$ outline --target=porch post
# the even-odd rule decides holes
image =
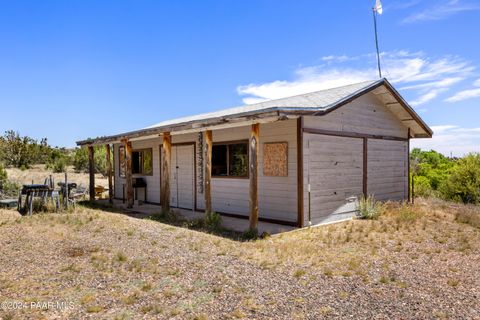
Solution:
[[[212,157],[212,131],[208,129],[205,133],[205,153],[204,157],[205,161],[204,184],[205,208],[205,213],[212,213],[211,187],[211,175],[212,169],[211,165]]]
[[[107,172],[108,177],[109,193],[109,203],[112,204],[113,202],[113,191],[112,174],[112,170],[111,153],[111,149],[110,144],[106,144],[105,146],[106,150]]]
[[[165,132],[162,136],[163,136],[163,141],[161,159],[161,170],[162,168],[161,177],[161,199],[162,211],[166,212],[170,210],[170,177],[171,167],[170,169],[171,161],[171,136],[169,132]]]
[[[125,152],[126,172],[125,177],[126,175],[126,192],[127,204],[127,208],[132,208],[134,203],[133,183],[132,178],[132,147],[131,142],[127,141],[129,140],[124,140]]]
[[[94,147],[91,145],[88,146],[89,162],[89,197],[90,201],[94,201],[95,199],[95,186],[94,157]],[[65,186],[67,191],[69,186]]]
[[[258,161],[259,139],[259,124],[253,124],[251,127],[251,134],[249,146],[249,169],[250,191],[250,214],[249,219],[250,225],[250,229],[253,230],[257,229],[258,219]]]

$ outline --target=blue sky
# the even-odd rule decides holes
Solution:
[[[73,146],[76,140],[137,129],[171,118],[203,112],[340,85],[376,77],[371,8],[374,0],[278,1],[273,0],[241,1],[120,1],[21,1],[0,1],[0,131],[13,129],[36,138],[47,137],[52,145]],[[379,18],[379,35],[384,73],[435,131],[435,139],[418,141],[414,145],[460,155],[470,151],[480,151],[480,42],[477,35],[480,30],[480,2],[475,0],[439,0],[435,1],[383,0],[383,14]]]

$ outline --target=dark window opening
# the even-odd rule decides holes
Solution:
[[[148,175],[152,175],[153,173],[152,149],[146,149],[142,150],[132,151],[132,173],[135,174]]]
[[[212,147],[212,176],[223,177],[221,176],[238,177],[248,177],[248,142],[243,143],[237,143],[217,144]]]

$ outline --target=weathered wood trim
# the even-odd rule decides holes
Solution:
[[[410,128],[408,128],[408,132],[407,149],[407,168],[408,194],[408,201],[410,204],[411,200],[411,192],[410,170],[410,139],[411,137]]]
[[[249,156],[250,160],[249,162],[250,180],[249,196],[250,198],[250,217],[249,215],[250,229],[256,231],[258,223],[258,163],[259,141],[259,136],[260,124],[253,124],[251,127],[251,134],[249,146],[250,152]]]
[[[146,177],[153,176],[153,148],[151,147],[148,147],[144,148],[132,149],[132,153],[135,152],[139,152],[146,151],[150,150],[152,154],[152,172],[151,174],[139,173],[133,173],[131,174],[135,177],[140,177],[144,176]]]
[[[367,138],[363,138],[363,194],[364,198],[368,198],[368,140]]]
[[[109,203],[112,204],[113,202],[113,183],[112,178],[113,174],[111,156],[111,149],[110,144],[106,144],[105,146],[106,150],[107,172],[108,181],[109,191]]]
[[[361,138],[377,139],[384,140],[405,141],[409,140],[407,138],[391,136],[377,135],[364,134],[360,133],[343,131],[335,131],[319,129],[308,128],[304,128],[303,131],[305,133],[326,135],[342,137]]]
[[[95,199],[95,177],[94,156],[94,147],[90,145],[89,147],[88,145],[89,163],[89,197],[90,201],[94,201]]]
[[[171,160],[171,146],[172,148],[171,140],[171,136],[169,132],[163,134],[162,154],[161,159],[162,166],[161,169],[161,199],[160,201],[162,205],[162,210],[165,212],[170,210],[170,182]]]
[[[133,188],[132,171],[132,145],[130,141],[126,140],[124,141],[126,157],[125,155],[126,169],[126,182],[127,204],[127,208],[132,208],[134,203],[134,192]]]
[[[406,102],[396,90],[388,81],[384,80],[383,83],[387,89],[399,102],[410,115],[420,126],[424,131],[425,129],[426,134],[421,134],[414,136],[417,137],[426,137],[431,138],[433,134],[433,132],[423,121],[416,113]]]
[[[212,131],[208,129],[205,133],[204,146],[205,144],[204,153],[204,186],[205,208],[205,212],[212,212],[212,204],[211,189],[212,167],[212,152],[213,146]]]
[[[304,183],[303,160],[303,117],[299,117],[297,120],[297,227],[302,228],[304,225]]]

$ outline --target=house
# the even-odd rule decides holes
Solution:
[[[409,142],[411,138],[431,138],[432,131],[385,78],[331,89],[162,122],[140,130],[76,142],[81,146],[89,146],[92,169],[94,145],[105,145],[108,151],[113,145],[114,186],[110,172],[111,198],[124,199],[131,208],[135,198],[161,205],[166,210],[173,207],[202,211],[213,211],[225,215],[250,219],[250,227],[255,229],[258,220],[301,227],[350,216],[355,210],[355,202],[363,195],[371,195],[380,200],[409,200]],[[93,174],[91,174],[90,188],[94,187]]]

